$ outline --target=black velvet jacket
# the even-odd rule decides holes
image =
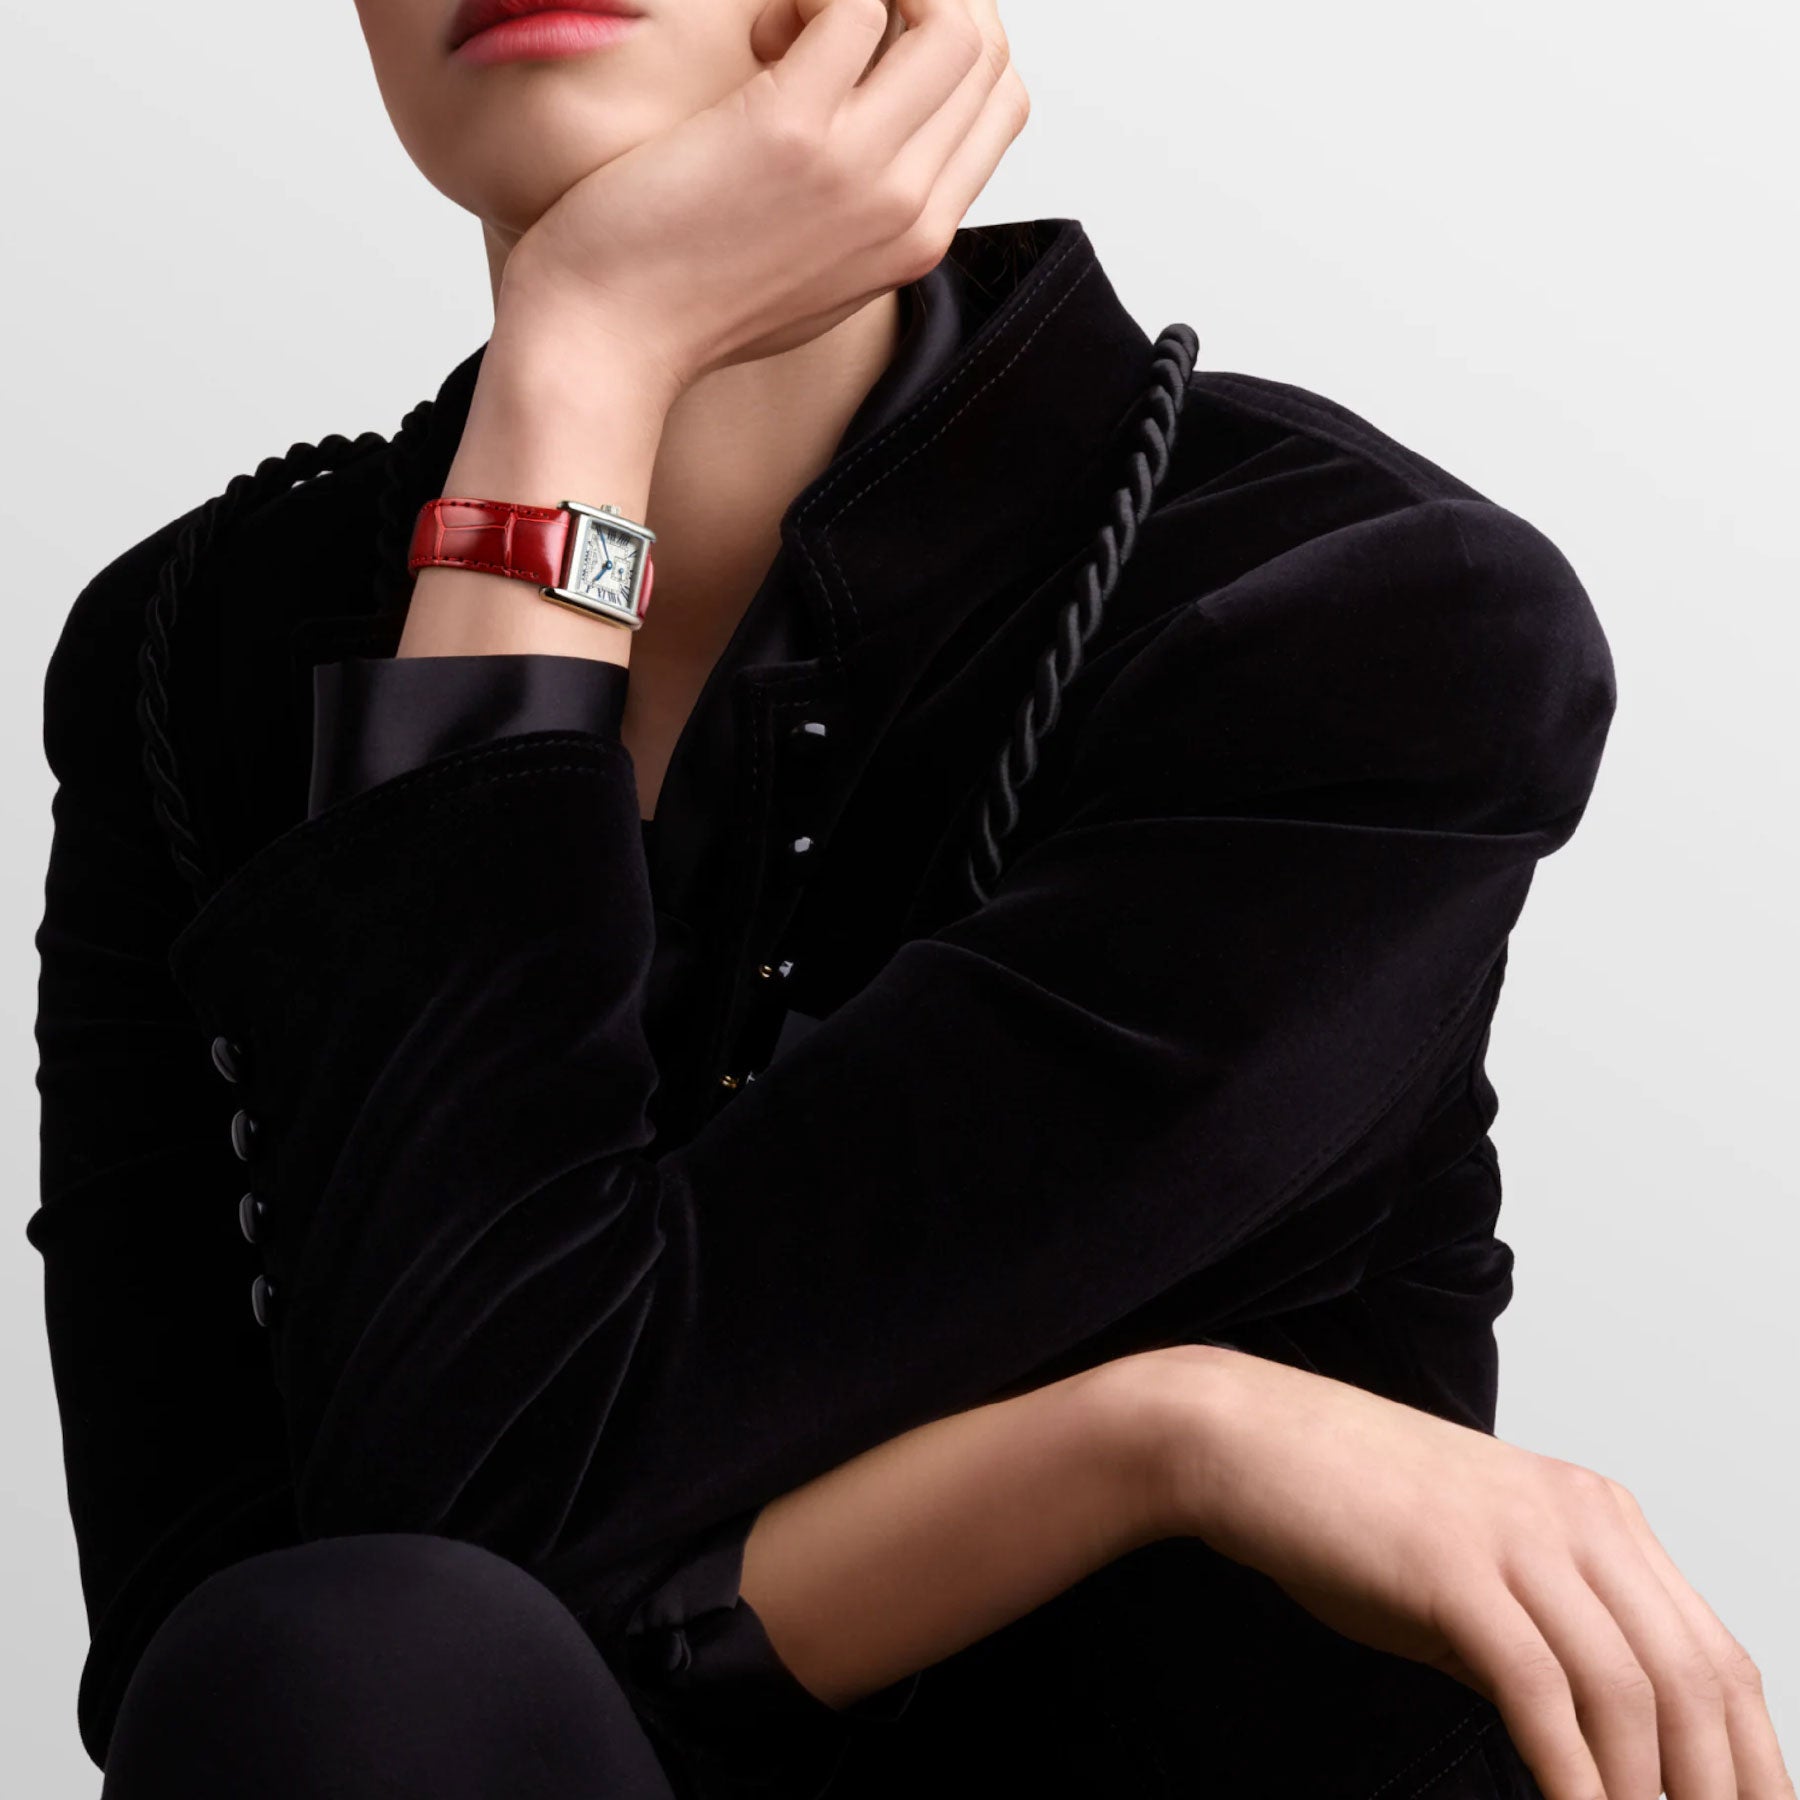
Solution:
[[[574,1610],[635,1695],[686,1792],[1188,1792],[1170,1720],[1231,1694],[1226,1634],[1256,1611],[1366,1786],[1493,1726],[1485,1701],[1421,1666],[1362,1651],[1199,1546],[1164,1545],[1118,1563],[1053,1606],[842,1715],[783,1670],[736,1587],[743,1535],[771,1497],[917,1423],[1125,1351],[1199,1337],[1284,1357],[1491,1429],[1493,1333],[1511,1286],[1483,1064],[1509,934],[1540,858],[1564,845],[1593,789],[1616,693],[1605,635],[1562,554],[1532,527],[1334,403],[1270,380],[1190,370],[1184,327],[1154,347],[1072,220],[1042,220],[1021,267],[974,227],[910,294],[908,337],[827,466],[783,518],[781,549],[691,714],[650,833],[617,731],[628,672],[567,657],[388,662],[405,614],[404,532],[443,487],[482,352],[461,363],[392,441],[369,432],[294,449],[119,555],[75,599],[45,679],[45,748],[58,782],[40,949],[41,1207],[48,1322],[92,1639],[80,1727],[102,1762],[124,1682],[169,1609],[209,1572],[295,1538],[389,1528],[473,1538],[545,1579]]]

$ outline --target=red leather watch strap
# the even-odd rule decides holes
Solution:
[[[445,566],[481,570],[549,586],[559,583],[572,515],[563,508],[482,499],[445,496],[426,501],[417,517],[408,554],[408,572],[427,566]]]

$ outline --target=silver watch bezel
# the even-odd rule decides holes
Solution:
[[[557,585],[541,587],[542,596],[593,616],[605,618],[635,631],[643,622],[639,608],[650,547],[657,535],[646,525],[631,519],[609,504],[594,506],[565,499],[556,504],[573,515],[566,541]],[[624,606],[599,600],[569,586],[591,533],[601,528],[638,538],[644,549],[635,560],[631,588]]]

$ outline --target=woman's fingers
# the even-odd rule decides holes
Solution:
[[[862,76],[887,29],[888,15],[884,0],[827,0],[803,25],[786,50],[764,70],[781,95],[781,104],[800,120],[821,130],[832,121]],[[802,0],[797,12],[804,17],[809,6]]]
[[[888,17],[884,0],[776,0],[756,21],[764,54],[799,22],[797,35],[764,72],[775,88],[774,105],[821,138],[827,130],[837,146],[839,164],[856,171],[904,257],[886,285],[910,279],[936,262],[1029,116],[1029,100],[1014,68],[995,0],[896,0],[906,26],[864,81],[857,79],[883,35]]]
[[[1583,1577],[1617,1622],[1654,1687],[1663,1781],[1669,1800],[1741,1800],[1725,1713],[1723,1682],[1713,1660],[1619,1521],[1609,1499],[1602,1501],[1610,1521],[1578,1559]]]
[[[945,163],[922,219],[922,230],[941,236],[954,231],[992,175],[1006,151],[1022,131],[1029,115],[1030,103],[1021,78],[1011,68],[990,94],[975,124]]]
[[[964,215],[1025,123],[1030,107],[1011,61],[994,0],[898,0],[907,26],[853,93],[843,86],[847,61],[844,46],[814,36],[845,0],[823,0],[823,9],[808,22],[784,57],[768,71],[779,89],[773,103],[813,126],[829,125],[837,167],[848,173],[883,226],[897,259],[886,272],[886,287],[916,278],[940,260]],[[837,92],[842,106],[829,121],[820,112]],[[819,0],[791,0],[802,12]],[[814,59],[792,70],[804,50]]]
[[[1795,1800],[1795,1786],[1786,1766],[1767,1707],[1760,1672],[1750,1656],[1685,1577],[1654,1534],[1635,1499],[1622,1485],[1611,1483],[1611,1492],[1633,1541],[1722,1674],[1727,1725],[1741,1800]]]
[[[1606,1800],[1656,1800],[1662,1789],[1657,1694],[1653,1683],[1613,1614],[1570,1565],[1552,1562],[1542,1576],[1519,1576],[1515,1592],[1567,1674],[1581,1726],[1603,1781]]]
[[[853,130],[871,159],[882,164],[902,157],[932,159],[929,174],[934,176],[973,122],[1005,63],[1005,40],[990,5],[978,6],[970,0],[900,0],[899,10],[907,26],[852,98]]]
[[[1456,1658],[1475,1676],[1473,1684],[1499,1709],[1512,1741],[1549,1800],[1612,1800],[1582,1728],[1568,1674],[1529,1612],[1504,1584],[1496,1579],[1459,1595],[1438,1622]]]
[[[982,33],[983,52],[949,101],[918,129],[893,158],[894,167],[916,191],[933,192],[942,183],[965,196],[965,207],[991,174],[1005,148],[1018,135],[1029,109],[1023,85],[1010,59],[1010,47],[991,0],[962,0]]]
[[[1015,66],[993,0],[962,0],[980,24],[989,48],[952,97],[913,137],[892,164],[893,177],[903,193],[924,197],[918,207],[916,231],[927,243],[946,245],[1029,118],[1030,101]]]

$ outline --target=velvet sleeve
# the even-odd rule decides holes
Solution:
[[[237,1224],[243,1172],[222,1129],[220,1078],[166,963],[169,943],[193,911],[151,807],[134,707],[143,597],[173,530],[103,570],[77,597],[45,672],[42,743],[55,784],[38,951],[39,1203],[25,1234],[42,1258],[45,1324],[62,1434],[63,1469],[91,1640],[76,1703],[81,1742],[103,1766],[118,1702],[145,1644],[168,1612],[201,1579],[238,1559],[299,1541],[292,1478],[267,1334],[256,1327],[247,1298],[259,1263]]]
[[[901,945],[881,971],[681,1146],[659,1147],[645,1105],[657,1078],[640,1015],[654,933],[631,759],[613,731],[542,729],[451,749],[322,810],[255,851],[178,935],[169,965],[203,1026],[243,1048],[254,1182],[267,1197],[273,1352],[304,1531],[434,1530],[483,1541],[541,1575],[574,1609],[666,1738],[726,1794],[786,1752],[737,1735],[765,1662],[732,1679],[752,1611],[734,1594],[743,1534],[760,1505],[879,1441],[1018,1384],[1182,1281],[1228,1307],[1233,1269],[1275,1230],[1329,1208],[1348,1173],[1400,1154],[1436,1084],[1482,1026],[1537,862],[1567,841],[1589,800],[1615,698],[1610,655],[1585,592],[1548,540],[1498,507],[1429,501],[1317,538],[1175,608],[1122,659],[1081,721],[1054,811],[982,907]],[[818,1791],[838,1715],[803,1713],[796,1683],[780,1702],[819,1750],[785,1791]]]

